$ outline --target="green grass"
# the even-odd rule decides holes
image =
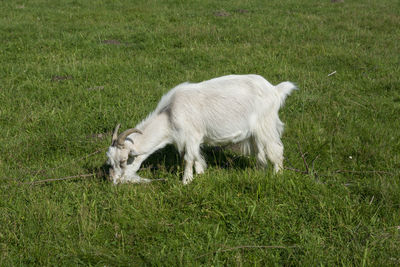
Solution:
[[[397,1],[348,0],[334,4],[329,1],[177,1],[44,1],[1,1],[0,17],[0,266],[27,265],[240,265],[301,265],[308,266],[325,265],[399,266],[400,262],[400,74],[400,7]],[[184,81],[196,82],[231,73],[258,73],[274,84],[287,80],[295,82],[301,88],[289,97],[279,115],[286,125],[284,136],[286,167],[305,170],[302,154],[309,167],[308,174],[285,169],[282,175],[273,175],[270,167],[266,170],[257,169],[253,159],[214,149],[205,150],[209,169],[188,186],[181,184],[182,163],[174,149],[170,147],[158,152],[145,163],[141,173],[144,177],[167,179],[147,185],[113,185],[104,179],[105,153],[113,127],[120,121],[123,128],[132,127],[154,109],[160,97],[175,85]],[[94,174],[86,178],[37,183],[42,180],[80,175]]]

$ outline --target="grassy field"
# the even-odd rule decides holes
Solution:
[[[1,0],[0,22],[0,266],[25,265],[214,265],[218,266],[315,265],[400,266],[400,6],[397,0],[346,0],[342,3],[333,3],[329,0],[206,1],[83,1]],[[143,177],[167,179],[147,185],[129,185],[113,186],[104,176],[105,152],[109,144],[111,131],[119,121],[124,129],[133,126],[154,109],[160,97],[175,85],[184,81],[196,82],[232,73],[258,73],[274,84],[288,80],[296,83],[301,88],[290,96],[280,114],[286,126],[283,138],[286,170],[280,175],[273,175],[271,166],[265,170],[256,168],[255,160],[218,148],[205,148],[205,153],[209,167],[205,174],[197,177],[188,187],[181,184],[182,162],[172,146],[159,151],[145,163],[140,173]]]

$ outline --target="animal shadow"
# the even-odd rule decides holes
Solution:
[[[254,159],[240,154],[235,146],[228,146],[224,147],[218,146],[204,146],[201,150],[208,167],[224,169],[245,169],[254,165]],[[157,172],[159,171],[171,173],[175,173],[183,169],[184,164],[183,159],[173,145],[169,145],[164,148],[154,153],[147,159],[143,163],[140,169],[146,169],[152,172]],[[105,163],[98,168],[88,168],[89,172],[95,173],[98,178],[104,181],[110,181],[109,176],[109,170],[110,166]]]
[[[233,150],[231,146],[226,147],[216,146],[203,146],[201,149],[202,154],[206,162],[208,167],[218,168],[225,169],[243,169],[247,168],[255,162],[252,158],[240,155],[234,147]],[[142,168],[147,168],[153,171],[163,171],[174,172],[178,171],[178,168],[182,169],[184,165],[184,161],[182,156],[178,152],[173,145],[168,145],[168,146],[154,153],[143,163]]]

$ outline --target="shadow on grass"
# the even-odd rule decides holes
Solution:
[[[205,159],[208,166],[209,167],[225,169],[244,169],[250,166],[254,165],[254,160],[249,157],[243,156],[231,150],[231,147],[214,147],[206,146],[202,148],[202,154]],[[174,146],[170,145],[154,153],[142,164],[141,169],[146,169],[152,172],[159,172],[159,171],[171,173],[175,173],[179,171],[179,169],[183,169],[183,160]],[[95,173],[97,177],[104,181],[109,181],[109,167],[105,162],[103,165],[97,168],[88,168],[88,172]]]

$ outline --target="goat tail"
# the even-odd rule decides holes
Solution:
[[[293,90],[298,90],[298,87],[294,84],[292,82],[286,81],[287,82],[283,82],[275,86],[280,97],[280,104],[282,107],[284,103],[287,96],[290,95]]]

